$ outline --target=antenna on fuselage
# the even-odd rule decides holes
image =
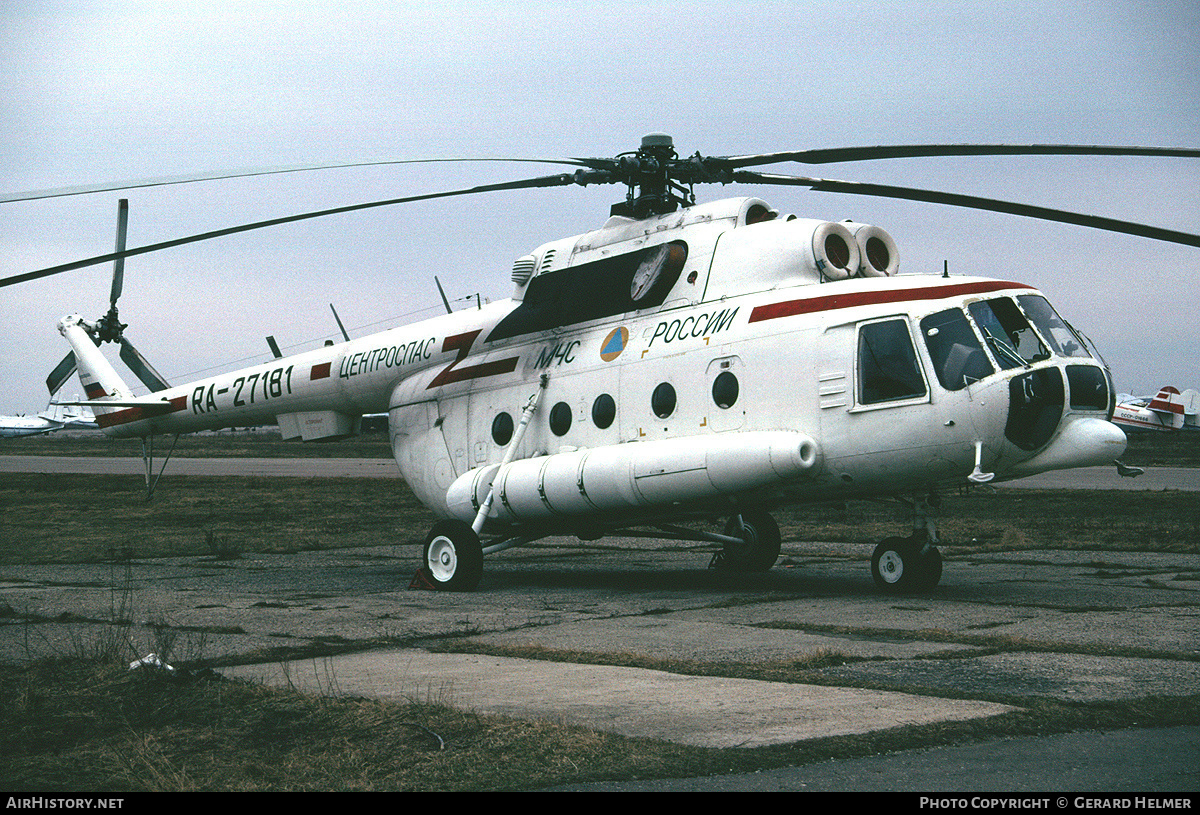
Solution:
[[[453,313],[453,311],[446,296],[438,278],[434,276],[435,283],[448,313]]]
[[[331,302],[330,307],[343,337],[345,341],[349,342],[350,338],[337,312],[332,303]]]

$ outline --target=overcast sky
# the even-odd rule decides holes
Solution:
[[[1200,147],[1200,3],[1180,2],[771,2],[371,2],[41,0],[0,6],[0,193],[261,166],[392,158],[609,156],[636,148],[645,132],[668,131],[681,154],[730,155],[823,147],[926,142],[1072,143]],[[598,227],[623,188],[572,187],[474,196],[387,208],[264,230],[128,260],[120,311],[127,335],[173,384],[267,359],[267,334],[291,352],[311,348],[337,333],[330,302],[355,336],[440,312],[434,274],[452,297],[507,298],[512,260],[542,243]],[[1004,215],[787,188],[715,187],[698,189],[700,200],[759,194],[785,213],[880,224],[897,239],[903,273],[950,271],[1017,280],[1040,287],[1068,320],[1091,336],[1114,369],[1118,390],[1146,393],[1166,384],[1200,388],[1200,249]],[[295,212],[558,172],[554,164],[426,164],[329,171],[0,204],[0,277],[112,251],[118,197],[130,199],[130,247]],[[781,164],[766,171],[935,188],[1133,220],[1190,232],[1200,232],[1200,159],[1040,158],[903,159],[818,167]],[[45,376],[69,349],[54,325],[67,312],[97,318],[106,311],[111,268],[97,267],[1,290],[0,413],[36,412],[46,406]]]

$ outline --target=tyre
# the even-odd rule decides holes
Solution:
[[[942,556],[936,548],[931,547],[922,555],[923,543],[909,538],[894,537],[886,539],[875,548],[872,558],[871,570],[874,581],[879,588],[890,593],[900,594],[931,590],[939,582],[942,572]]]
[[[723,566],[740,571],[764,572],[772,568],[779,557],[781,545],[781,537],[778,525],[770,515],[761,511],[749,511],[730,518],[724,534],[741,539],[741,544],[726,543],[723,552]]]
[[[424,568],[430,580],[437,589],[445,591],[473,591],[478,585],[482,576],[483,556],[480,540],[470,525],[458,520],[449,519],[437,522],[428,535],[424,547]]]
[[[921,564],[922,577],[920,590],[929,591],[937,586],[942,575],[943,567],[943,562],[940,550],[931,546]]]

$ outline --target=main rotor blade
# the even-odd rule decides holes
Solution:
[[[107,182],[93,185],[65,187],[0,194],[0,203],[4,203],[123,190],[270,175],[308,172],[321,170],[409,164],[444,163],[507,162],[557,164],[586,167],[591,166],[583,161],[572,159],[508,158],[462,158],[391,160],[295,165],[282,167],[219,171],[189,175]]]
[[[66,356],[52,371],[47,378],[46,383],[52,397],[57,392],[76,370],[76,360],[73,350],[66,355]]]
[[[1069,145],[930,144],[922,145],[865,146],[861,147],[818,149],[710,159],[727,169],[783,162],[793,162],[810,164],[838,163],[898,158],[1001,155],[1098,155],[1176,157],[1193,158],[1200,157],[1200,149],[1131,146]]]
[[[480,193],[540,187],[563,186],[575,183],[575,177],[569,173],[479,186],[463,189],[390,199],[345,206],[273,219],[231,227],[126,250],[121,253],[112,253],[0,279],[0,288],[65,272],[113,261],[119,257],[129,257],[239,233],[315,218],[398,204]]]
[[[757,183],[808,187],[816,191],[844,193],[911,200],[998,212],[1089,227],[1191,246],[1200,247],[1200,236],[1127,221],[973,196],[912,188],[826,179],[776,175],[741,170],[733,173],[733,180],[745,183]]]
[[[150,391],[155,392],[165,390],[170,387],[167,382],[134,347],[129,341],[122,337],[120,341],[120,357],[130,369]]]

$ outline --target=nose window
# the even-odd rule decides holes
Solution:
[[[1103,370],[1096,367],[1081,365],[1068,365],[1067,376],[1070,393],[1070,405],[1073,410],[1087,410],[1106,411],[1109,405],[1109,384]]]
[[[1057,368],[1045,368],[1014,377],[1010,383],[1010,397],[1009,414],[1005,432],[1006,437],[1020,449],[1031,452],[1040,449],[1048,443],[1056,430],[1062,415],[1064,404],[1064,385],[1061,373]]]

